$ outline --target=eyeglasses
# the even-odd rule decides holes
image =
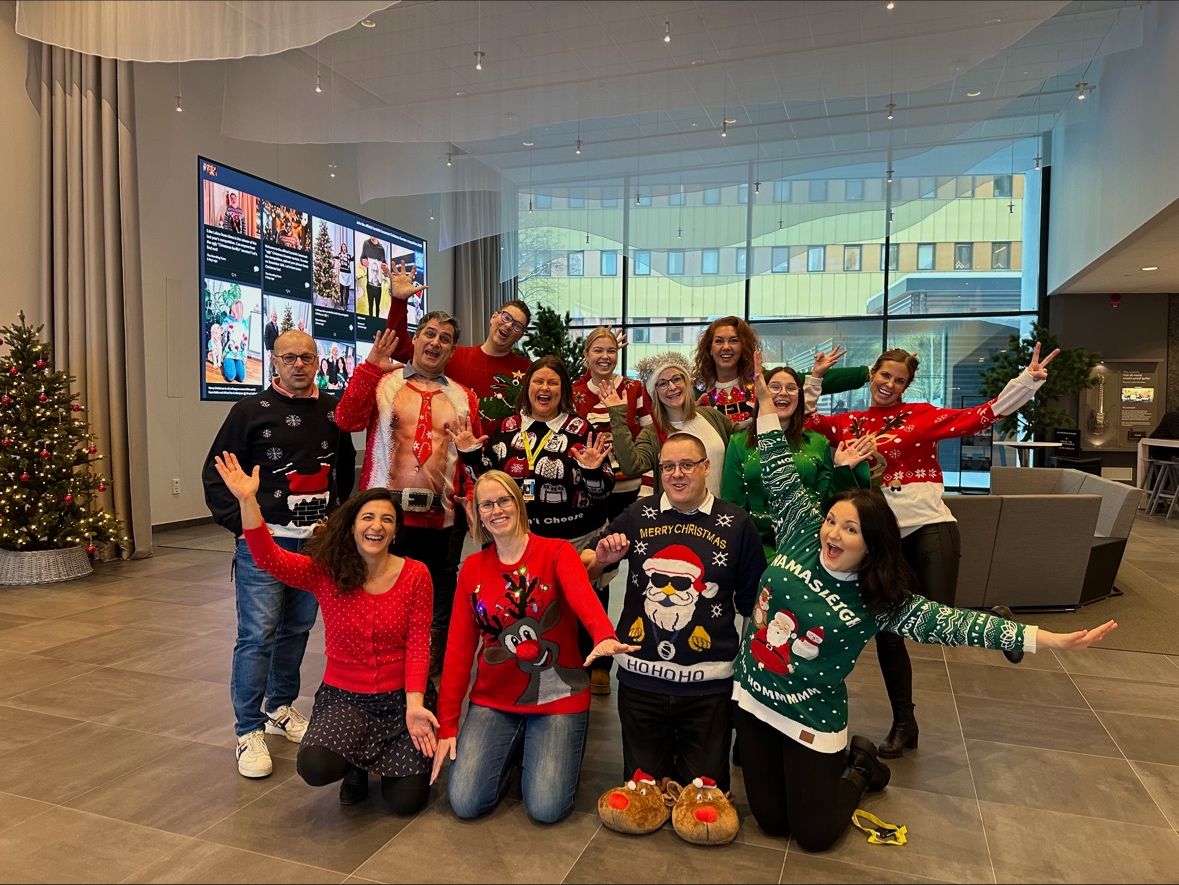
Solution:
[[[526,329],[526,324],[515,319],[507,310],[499,312],[498,316],[499,320],[510,327],[513,331],[522,332]]]
[[[792,395],[797,395],[799,391],[799,387],[794,384],[783,384],[776,382],[771,382],[767,385],[770,393],[786,393]]]
[[[655,386],[658,391],[666,391],[670,386],[681,387],[687,383],[687,379],[683,376],[677,376],[675,377],[661,380],[656,382]]]
[[[309,366],[317,361],[317,354],[313,353],[304,353],[300,354],[288,353],[276,354],[274,356],[288,366],[293,366],[297,361]]]
[[[685,474],[690,474],[700,465],[707,461],[707,458],[702,458],[694,461],[666,462],[661,462],[658,464],[661,474],[666,475],[672,475],[678,470]]]
[[[649,574],[649,578],[652,585],[657,588],[670,586],[677,591],[682,592],[688,590],[693,584],[692,578],[682,575],[678,575],[672,576],[657,572],[653,572]]]
[[[484,514],[491,514],[497,508],[507,512],[515,506],[515,501],[513,497],[506,495],[497,499],[484,501],[478,504],[478,510]]]

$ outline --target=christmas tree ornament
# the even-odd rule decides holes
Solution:
[[[36,368],[41,369],[39,368],[43,368],[47,365],[44,360],[38,359],[35,364]]]
[[[83,407],[78,403],[74,402],[75,403],[71,403],[71,411],[76,412],[81,411]]]
[[[11,376],[15,376],[19,374],[19,369],[14,365],[9,369],[9,373]]]
[[[11,398],[6,394],[0,397],[0,404],[7,405],[11,402]]]
[[[44,459],[48,459],[51,453],[46,449],[42,449],[38,454],[40,458]]]
[[[66,504],[71,504],[74,500],[74,495],[67,493],[63,499]]]
[[[94,454],[98,452],[97,446],[92,444],[88,448],[87,450],[89,454]]]
[[[20,482],[28,482],[31,476],[26,472],[20,473]]]
[[[97,552],[97,547],[92,543],[87,546],[86,550],[89,555],[92,555]]]
[[[38,402],[44,403],[48,401],[48,396],[42,391],[38,397]]]
[[[97,490],[100,492],[105,492],[107,488],[107,487],[105,483],[99,483],[98,487],[97,485]]]
[[[12,442],[11,438],[7,437],[2,438],[4,439],[0,439],[0,447],[4,447],[6,448],[10,446]]]

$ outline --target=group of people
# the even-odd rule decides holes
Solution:
[[[483,344],[462,347],[459,321],[440,310],[424,315],[411,339],[406,328],[406,299],[422,290],[405,266],[391,270],[389,321],[339,400],[313,384],[314,343],[296,331],[279,336],[272,388],[236,404],[210,450],[205,493],[216,519],[235,533],[239,627],[232,678],[240,773],[255,778],[271,772],[266,731],[300,743],[298,771],[310,785],[340,782],[340,802],[362,801],[374,774],[396,813],[420,810],[447,760],[449,807],[463,819],[494,809],[519,765],[524,804],[535,821],[555,823],[571,812],[584,752],[591,693],[611,690],[606,664],[617,662],[624,780],[637,770],[683,782],[705,777],[727,791],[734,729],[753,817],[766,833],[794,836],[808,850],[824,850],[844,831],[864,791],[883,789],[890,776],[884,758],[917,746],[918,736],[905,640],[997,648],[1009,654],[1089,646],[1117,625],[1058,635],[993,614],[952,608],[959,546],[935,458],[938,440],[971,433],[1026,403],[1043,382],[1054,354],[1034,359],[998,398],[974,409],[952,410],[902,399],[919,366],[914,354],[888,350],[870,367],[837,368],[841,349],[819,353],[808,376],[788,367],[762,368],[755,330],[736,316],[718,319],[701,338],[696,368],[672,352],[643,361],[637,381],[617,374],[620,335],[604,326],[583,338],[587,369],[576,381],[554,355],[530,361],[513,351],[532,317],[526,303],[511,300],[492,314]],[[882,744],[848,734],[846,678],[866,643],[875,637],[894,712],[893,728]],[[296,709],[298,665],[317,601],[323,614],[328,663],[309,724]],[[495,423],[479,412],[497,373],[522,379],[517,414]],[[822,417],[819,395],[868,383],[872,405],[862,412]],[[342,442],[357,430],[368,430],[359,493],[349,497]],[[624,558],[629,566],[616,625],[606,614],[608,586]],[[458,566],[468,526],[480,547]]]
[[[263,201],[263,235],[267,242],[306,252],[310,252],[311,242],[311,228],[310,219],[306,212],[268,201]]]

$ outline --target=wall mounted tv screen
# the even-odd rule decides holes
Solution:
[[[413,264],[417,282],[426,283],[426,240],[206,158],[198,157],[201,400],[229,401],[261,391],[271,382],[271,350],[278,335],[290,329],[305,330],[314,340],[316,349],[315,382],[321,389],[340,394],[371,347],[375,334],[384,327],[390,306],[389,272]],[[412,329],[425,311],[424,292],[410,299],[408,320]]]

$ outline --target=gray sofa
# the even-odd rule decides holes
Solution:
[[[946,502],[958,521],[963,545],[955,603],[960,607],[987,608],[1001,603],[1012,608],[1074,608],[1110,595],[1142,494],[1142,490],[1073,469],[996,467],[991,470],[991,493],[987,495],[946,495]]]

